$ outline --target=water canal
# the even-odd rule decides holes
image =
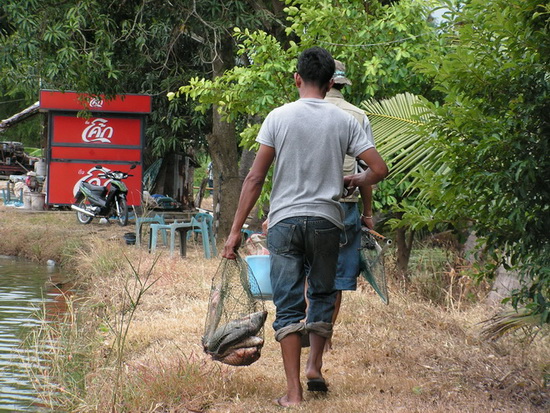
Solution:
[[[42,404],[38,396],[38,388],[44,381],[34,368],[39,366],[43,369],[47,369],[46,354],[56,345],[31,338],[46,324],[59,322],[60,316],[66,309],[64,297],[59,288],[62,275],[53,266],[42,266],[12,257],[0,256],[0,412],[50,412]],[[41,391],[49,391],[43,386]]]

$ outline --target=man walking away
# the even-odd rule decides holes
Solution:
[[[300,96],[298,100],[275,109],[266,117],[256,140],[260,146],[253,164],[244,182],[234,220],[222,254],[225,258],[234,259],[241,242],[241,229],[261,192],[270,165],[275,161],[269,216],[268,247],[271,254],[271,282],[276,313],[273,325],[276,340],[280,343],[285,374],[287,382],[286,393],[274,402],[285,407],[299,404],[304,400],[300,376],[301,337],[308,333],[311,347],[305,373],[308,391],[328,391],[327,384],[322,374],[322,358],[326,339],[332,334],[332,318],[336,296],[334,281],[338,256],[340,233],[343,228],[343,212],[338,201],[346,188],[365,188],[382,180],[388,173],[387,167],[359,124],[353,117],[323,99],[333,83],[334,59],[325,49],[314,47],[302,52],[298,60],[294,81]],[[346,154],[364,160],[370,167],[364,172],[342,178],[343,159]],[[304,292],[307,280],[308,306]]]

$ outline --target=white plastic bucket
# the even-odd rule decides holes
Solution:
[[[270,255],[252,255],[244,257],[249,267],[249,277],[252,295],[257,298],[264,299],[272,299],[272,291],[270,277]],[[250,272],[252,272],[252,277],[250,273]],[[255,278],[256,282],[253,281]]]
[[[24,209],[31,209],[31,192],[29,191],[24,191],[23,194],[23,199]]]
[[[44,209],[45,201],[45,194],[41,193],[31,192],[31,210],[37,211],[41,211]]]

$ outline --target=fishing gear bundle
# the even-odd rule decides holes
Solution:
[[[380,297],[385,304],[389,304],[389,298],[386,279],[384,261],[384,253],[386,249],[393,241],[364,226],[361,230],[360,266],[360,273],[369,283]]]
[[[258,291],[258,285],[246,262],[238,256],[236,260],[222,259],[218,268],[213,278],[212,283],[202,342],[204,350],[214,360],[233,366],[244,366],[252,364],[259,359],[264,342],[264,324],[267,317],[267,313],[263,302],[255,298],[251,291]]]

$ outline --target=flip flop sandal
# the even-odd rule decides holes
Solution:
[[[307,390],[311,392],[328,392],[328,386],[326,382],[323,378],[319,378],[317,379],[309,379],[307,382]]]

